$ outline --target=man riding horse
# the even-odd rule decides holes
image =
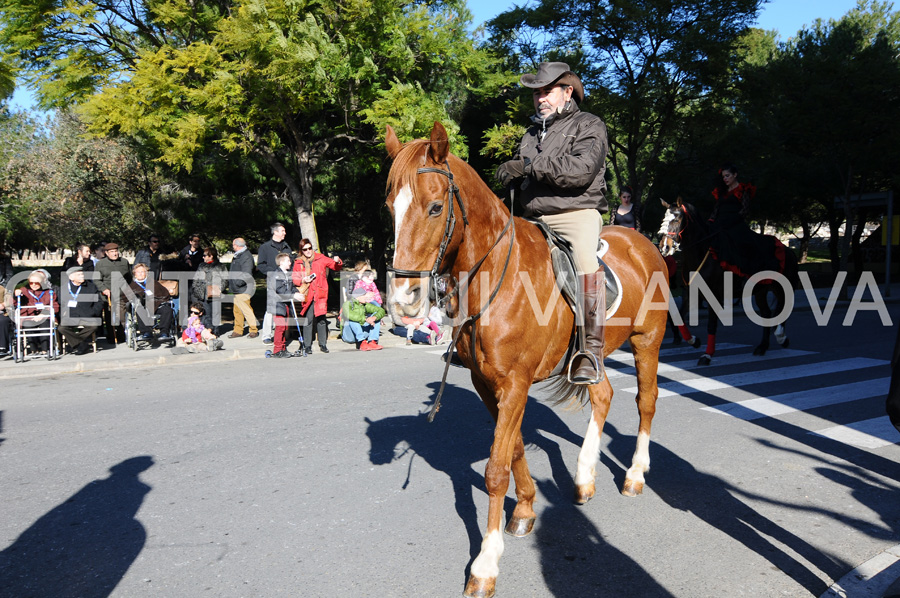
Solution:
[[[577,354],[572,365],[571,381],[578,384],[593,384],[599,381],[601,373],[600,361],[603,355],[605,314],[600,309],[604,292],[605,273],[599,267],[596,253],[602,224],[601,213],[607,212],[608,206],[605,196],[605,164],[608,146],[606,125],[599,117],[580,110],[579,106],[584,96],[584,88],[579,78],[563,62],[542,62],[536,74],[523,74],[520,83],[532,90],[536,114],[530,118],[532,123],[522,139],[516,157],[500,165],[495,176],[504,186],[515,185],[526,217],[539,219],[571,244],[580,281],[585,347],[596,359],[582,353]]]

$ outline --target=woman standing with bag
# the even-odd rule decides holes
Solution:
[[[328,353],[327,344],[328,327],[326,318],[328,291],[328,281],[327,270],[340,271],[343,263],[337,255],[333,259],[323,254],[314,251],[312,244],[309,239],[305,238],[300,241],[300,254],[293,266],[293,283],[303,293],[303,284],[309,284],[309,288],[299,314],[303,323],[304,352],[311,354],[314,330],[318,340],[319,348],[322,353]]]

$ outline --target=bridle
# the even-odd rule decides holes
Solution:
[[[465,294],[469,283],[491,253],[508,231],[511,235],[507,254],[498,282],[478,312],[468,315],[458,326],[446,353],[446,361],[442,381],[428,417],[429,423],[433,420],[439,408],[453,352],[461,333],[467,324],[472,324],[471,345],[471,355],[475,355],[476,337],[474,325],[486,311],[496,297],[503,282],[508,268],[515,239],[515,233],[512,196],[510,194],[510,215],[508,221],[491,246],[468,272],[464,280],[454,286],[453,292],[462,298]],[[430,277],[433,293],[440,308],[453,296],[444,294],[445,289],[441,289],[442,284],[446,286],[447,278],[441,271],[441,266],[453,235],[457,222],[454,210],[454,203],[458,203],[464,226],[468,226],[467,214],[448,162],[444,161],[445,168],[426,167],[417,169],[417,174],[432,173],[440,174],[448,178],[448,210],[443,237],[434,263],[431,270],[416,270],[398,269],[388,265],[386,269],[397,276],[420,278],[426,276]]]
[[[666,231],[665,235],[672,237],[672,248],[673,252],[681,248],[682,241],[681,241],[683,233],[691,220],[690,211],[681,206],[678,207],[681,212],[681,218],[678,230],[674,232]],[[702,268],[710,255],[710,248],[707,249],[699,265],[686,283],[689,287],[696,276]],[[700,244],[714,236],[717,233],[713,232],[691,243],[688,247],[693,247]],[[673,218],[671,222],[675,222],[677,218]]]
[[[397,276],[417,278],[429,277],[436,300],[440,300],[446,289],[440,289],[439,280],[446,286],[446,280],[441,275],[440,269],[454,232],[457,223],[454,207],[454,203],[458,204],[462,217],[464,225],[468,226],[468,221],[466,211],[461,199],[458,187],[455,183],[453,174],[449,167],[449,163],[445,161],[446,170],[441,168],[427,167],[417,169],[417,174],[436,173],[448,177],[448,209],[444,232],[434,264],[430,270],[417,270],[399,269],[392,266],[386,266],[387,270]]]
[[[672,231],[668,230],[664,231],[660,231],[662,234],[669,238],[670,245],[672,253],[678,251],[680,247],[684,226],[683,219],[687,218],[687,213],[684,209],[679,207],[678,209],[681,210],[681,219],[678,219],[674,214],[669,222],[668,227],[677,220],[679,221],[678,231]]]

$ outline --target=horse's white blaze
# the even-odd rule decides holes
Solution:
[[[600,430],[592,414],[580,453],[577,462],[577,467],[575,479],[575,484],[578,486],[593,483],[595,476],[595,467],[599,456],[600,444]]]
[[[668,232],[669,226],[672,221],[675,217],[675,215],[671,209],[667,209],[657,235],[663,236]]]
[[[395,248],[398,244],[399,236],[405,215],[410,206],[413,199],[413,195],[409,185],[405,185],[398,193],[395,198],[393,203],[395,222],[394,220],[395,236]]]
[[[391,299],[393,302],[401,304],[409,304],[409,288],[410,286],[409,279],[405,278],[400,278],[393,281]]]
[[[499,561],[504,549],[504,545],[501,532],[498,530],[493,530],[483,540],[480,553],[473,562],[471,569],[471,575],[477,578],[484,579],[495,579],[499,574]]]
[[[661,238],[661,239],[670,241],[665,244],[661,251],[663,256],[667,257],[673,254],[677,248],[677,244],[674,239],[669,239],[667,234],[669,229],[669,225],[675,217],[675,215],[671,208],[667,209],[660,227],[658,234]]]

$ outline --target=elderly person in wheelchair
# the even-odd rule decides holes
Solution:
[[[160,342],[175,342],[174,334],[175,314],[170,302],[171,296],[168,290],[156,280],[148,277],[149,270],[148,265],[141,263],[136,263],[133,268],[133,280],[123,295],[123,303],[130,305],[129,312],[135,324],[137,336],[136,340],[140,342],[150,342],[154,340],[153,330],[156,328],[161,332],[156,339]]]

